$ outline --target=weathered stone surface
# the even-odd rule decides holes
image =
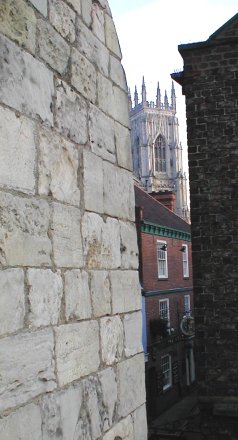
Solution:
[[[115,27],[113,20],[109,15],[105,14],[105,32],[106,44],[109,49],[117,56],[121,59],[122,57],[121,51],[117,35]]]
[[[53,350],[54,344],[52,330],[48,329],[31,333],[20,334],[15,336],[11,336],[0,340],[0,369],[1,373],[0,392],[0,411],[22,404],[42,393],[53,390],[56,386],[54,371]]]
[[[30,1],[35,7],[38,11],[46,17],[48,12],[48,9],[47,0],[30,0]]]
[[[104,112],[113,117],[115,112],[114,106],[118,104],[116,104],[114,99],[113,86],[111,81],[99,73],[98,74],[98,104],[99,106]]]
[[[98,156],[87,151],[84,151],[83,158],[84,193],[84,197],[85,209],[91,211],[102,213],[104,212],[103,205],[103,161]]]
[[[57,438],[59,440],[69,440],[80,439],[77,435],[78,431],[79,431],[78,426],[80,423],[80,414],[82,410],[82,389],[81,384],[70,388],[52,393],[43,396],[41,405],[42,411],[42,415],[43,425],[42,423],[43,440],[52,440]]]
[[[122,125],[115,122],[115,129],[116,149],[118,165],[131,171],[133,170],[132,160],[131,145],[130,133],[128,129],[123,126]]]
[[[64,82],[60,80],[56,80],[56,101],[55,105],[56,113],[55,115],[56,127],[64,136],[79,144],[85,144],[87,140],[88,136],[87,131],[87,105],[85,100],[81,96],[77,94]]]
[[[140,312],[137,312],[125,315],[124,320],[125,342],[125,355],[128,357],[135,354],[142,352],[143,349],[142,344],[142,313]]]
[[[127,418],[122,420],[118,423],[108,432],[104,435],[103,440],[131,440],[138,440],[134,437],[133,424],[132,418],[133,417],[129,416]]]
[[[72,64],[71,68],[72,74],[72,79],[71,77],[72,84],[85,98],[94,103],[96,100],[96,72],[95,68],[91,62],[89,61],[74,48],[72,50]]]
[[[51,0],[50,4],[49,17],[51,23],[59,33],[71,43],[73,43],[75,39],[75,22],[76,14],[66,3],[61,0]]]
[[[147,440],[147,424],[146,407],[147,406],[143,405],[137,409],[136,410],[133,414],[134,428],[134,438],[137,440]]]
[[[78,18],[76,32],[76,41],[78,50],[90,61],[95,64],[96,64],[100,72],[106,76],[108,76],[109,68],[109,51],[104,44],[100,41],[98,39],[84,23]],[[83,7],[85,3],[87,6],[89,2],[84,2]]]
[[[14,332],[23,327],[24,323],[25,308],[24,285],[24,274],[23,270],[19,269],[8,269],[0,271],[0,336],[7,333]]]
[[[103,417],[103,431],[108,430],[114,421],[114,415],[116,411],[117,401],[117,384],[115,372],[112,368],[107,368],[99,373],[98,375],[100,383],[102,396],[102,405],[105,410]]]
[[[30,326],[36,327],[49,325],[53,325],[58,323],[61,307],[61,303],[63,292],[63,285],[60,273],[61,271],[53,272],[49,269],[42,270],[40,269],[29,269],[27,273],[27,278],[29,289],[29,315],[28,319]]]
[[[131,220],[133,221],[135,216],[134,207],[135,206],[134,193],[133,180],[131,175],[128,171],[119,168],[107,162],[104,162],[104,211],[106,214],[125,219]]]
[[[9,0],[7,1],[2,1],[0,5],[0,23],[1,33],[4,34],[11,39],[17,41],[21,45],[27,48],[30,52],[35,53],[36,26],[36,18],[33,9],[26,4],[23,0],[19,0],[16,2],[13,0]]]
[[[16,412],[12,413],[8,416],[4,417],[0,420],[0,438],[3,440],[38,440],[42,440],[41,421],[41,417],[40,408],[33,403],[17,410]]]
[[[55,199],[78,206],[80,202],[80,191],[77,184],[79,163],[78,158],[78,152],[75,146],[71,143],[65,140],[54,132],[47,130],[40,130],[39,137],[39,193],[43,195],[52,195]]]
[[[102,430],[102,422],[101,418],[108,415],[103,407],[102,402],[101,391],[97,377],[92,377],[83,381],[83,391],[84,401],[86,402],[85,409],[86,414],[88,415],[87,420],[81,420],[81,432],[79,438],[85,438],[85,434],[86,432],[90,439],[95,440],[99,438],[101,434]]]
[[[120,234],[119,223],[116,219],[108,218],[104,221],[99,215],[92,213],[85,213],[85,214],[82,220],[82,230],[84,249],[85,260],[88,268],[91,269],[110,269],[119,267],[121,262],[120,249]]]
[[[48,22],[39,19],[37,25],[39,34],[38,39],[38,44],[39,56],[51,66],[51,67],[62,75],[66,74],[70,53],[70,48],[66,42],[53,28]]]
[[[93,316],[97,317],[105,315],[109,315],[111,312],[111,297],[109,280],[107,271],[93,271],[90,273],[91,279],[91,292],[92,302]]]
[[[114,119],[126,127],[130,128],[129,110],[128,101],[128,93],[122,90],[119,87],[115,86],[113,88],[114,101],[116,104],[113,108],[113,115]]]
[[[82,2],[82,17],[84,21],[87,25],[89,27],[91,26],[92,20],[91,12],[92,10],[92,0],[90,0]]]
[[[93,32],[97,37],[100,40],[104,43],[105,43],[105,39],[104,20],[104,13],[103,11],[97,3],[93,3],[92,8],[92,13],[91,11],[92,19],[92,30]]]
[[[49,222],[49,207],[46,201],[35,200],[23,198],[9,194],[0,193],[1,218],[0,229],[0,246],[1,250],[0,257],[1,264],[6,265],[38,266],[42,265],[47,266],[51,264],[50,254],[51,252],[51,243],[48,236]]]
[[[73,7],[76,12],[76,13],[81,14],[82,6],[81,2],[83,1],[81,0],[66,0],[69,5]],[[88,1],[84,2],[84,1],[82,2],[88,4]]]
[[[100,320],[100,330],[102,350],[102,359],[107,365],[111,365],[116,361],[120,360],[122,356],[124,344],[124,334],[123,325],[121,320],[119,316],[113,317],[105,317]]]
[[[24,192],[31,194],[34,192],[35,184],[34,169],[35,163],[35,143],[34,132],[35,126],[33,122],[24,117],[16,117],[14,113],[5,108],[0,107],[0,131],[1,135],[0,140],[0,184],[11,188],[18,189]]]
[[[125,91],[128,92],[128,90],[126,78],[124,70],[120,61],[115,57],[111,55],[110,58],[110,77],[114,83],[120,87]]]
[[[59,327],[55,328],[56,338],[56,354],[58,377],[60,387],[90,373],[97,371],[100,363],[99,354],[99,332],[98,323],[95,321],[85,321],[83,323],[62,325]]]
[[[118,364],[119,388],[119,407],[118,409],[119,415],[123,417],[126,416],[134,410],[141,405],[145,403],[145,390],[144,361],[144,354],[140,354]]]
[[[83,259],[82,244],[80,230],[80,210],[74,207],[57,204],[55,202],[53,212],[53,232],[52,230],[53,242],[54,258],[55,262],[58,267],[73,267],[78,268],[82,267],[83,263]]]
[[[3,36],[0,35],[0,100],[7,105],[21,112],[34,117],[39,115],[42,120],[47,121],[51,124],[53,123],[53,115],[51,110],[52,96],[54,92],[53,81],[53,74],[45,66],[30,55],[22,50]]]
[[[112,119],[106,115],[95,106],[90,106],[89,113],[89,133],[91,148],[93,152],[104,159],[114,163],[116,161],[115,148],[115,140],[114,123]]]
[[[136,228],[134,223],[124,222],[120,221],[121,241],[122,262],[121,267],[125,269],[138,269],[138,252],[137,235]]]
[[[65,274],[65,312],[67,320],[74,319],[78,320],[90,318],[92,313],[91,306],[89,286],[89,281],[87,272],[78,270],[74,270],[68,271]]]
[[[114,271],[110,272],[111,287],[112,295],[112,309],[114,314],[128,312],[133,310],[137,310],[141,309],[141,291],[139,283],[138,272],[134,271],[126,270],[128,271]]]
[[[98,2],[105,11],[111,16],[111,12],[108,2],[108,0],[98,0]]]

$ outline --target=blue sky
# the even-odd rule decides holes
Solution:
[[[183,61],[178,51],[178,45],[205,40],[222,25],[238,12],[238,0],[200,0],[196,2],[192,0],[109,0],[109,2],[119,38],[123,57],[122,62],[126,73],[128,85],[133,93],[136,84],[140,95],[142,78],[144,74],[146,83],[148,100],[155,100],[157,81],[159,81],[162,95],[166,89],[170,96],[171,82],[170,73],[183,68]],[[177,100],[177,114],[180,125],[180,139],[184,148],[186,163],[187,159],[186,151],[187,147],[185,105],[185,99],[182,95],[181,87],[175,84]],[[185,162],[185,170],[187,165]]]

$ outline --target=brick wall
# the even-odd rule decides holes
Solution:
[[[0,114],[0,210],[1,214],[0,237],[0,293],[0,438],[45,440],[51,438],[66,440],[80,439],[101,440],[122,439],[147,440],[145,405],[144,364],[141,342],[141,293],[138,278],[138,254],[134,214],[134,197],[130,145],[127,86],[121,62],[121,52],[107,0],[28,0],[9,0],[0,4],[0,63],[1,67]]]

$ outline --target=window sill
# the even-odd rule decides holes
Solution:
[[[168,280],[168,277],[158,277],[158,281],[159,281],[162,280],[160,281]]]
[[[165,393],[170,390],[172,389],[172,385],[169,385],[163,388],[163,392]]]

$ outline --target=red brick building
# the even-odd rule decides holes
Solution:
[[[136,214],[140,261],[140,279],[142,287],[143,297],[144,322],[146,321],[143,334],[146,366],[147,411],[149,422],[174,403],[190,389],[195,379],[195,375],[193,351],[193,333],[186,326],[192,323],[193,295],[191,244],[190,225],[157,200],[158,194],[150,195],[135,185]],[[173,204],[173,194],[169,193],[165,199],[167,207],[171,198],[171,208]],[[181,332],[181,321],[185,326]],[[184,315],[188,318],[183,320]]]

